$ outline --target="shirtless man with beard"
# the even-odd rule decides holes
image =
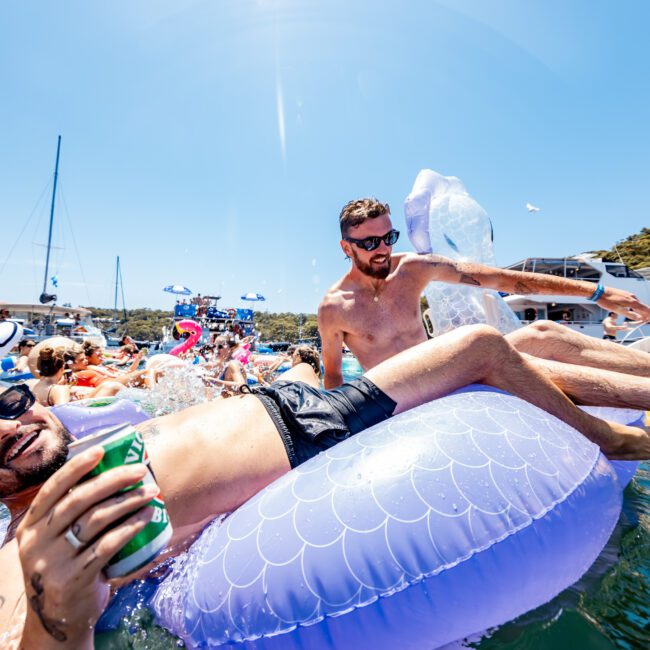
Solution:
[[[405,350],[340,388],[327,392],[319,389],[316,373],[309,363],[298,363],[277,382],[231,398],[209,402],[137,425],[146,441],[151,466],[166,503],[174,534],[168,555],[186,546],[212,517],[233,510],[281,475],[327,448],[382,420],[470,383],[483,383],[510,392],[562,419],[597,444],[612,458],[631,459],[650,458],[650,436],[645,429],[605,422],[580,411],[546,376],[535,368],[494,329],[479,325],[465,327]],[[115,468],[80,484],[80,479],[100,461],[104,449],[94,446],[64,464],[71,437],[51,411],[36,403],[28,388],[0,386],[0,500],[9,508],[16,536],[0,550],[0,647],[19,647],[28,650],[79,650],[93,647],[93,629],[108,601],[110,588],[101,572],[108,559],[145,525],[152,513],[145,506],[154,494],[143,487],[118,495],[120,489],[138,482],[146,470],[142,464]],[[650,391],[646,391],[644,408],[650,408]]]
[[[334,388],[342,383],[342,343],[347,344],[365,371],[398,353],[427,339],[420,311],[420,298],[425,287],[431,281],[468,284],[516,294],[544,294],[591,297],[603,308],[643,321],[650,321],[650,307],[643,304],[631,293],[610,287],[597,290],[593,283],[540,274],[505,270],[474,263],[459,262],[437,255],[391,254],[399,235],[392,225],[389,206],[374,199],[359,199],[346,204],[340,214],[341,247],[352,263],[351,269],[329,289],[319,307],[318,323],[322,341],[325,388]],[[504,336],[515,349],[532,357],[530,361],[547,374],[563,391],[580,404],[610,404],[613,393],[608,389],[622,381],[634,386],[634,376],[650,378],[650,355],[586,336],[551,321],[538,321]],[[606,387],[595,391],[593,368],[604,368],[615,373]],[[638,390],[647,390],[647,383],[638,381]]]

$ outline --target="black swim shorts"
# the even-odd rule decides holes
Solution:
[[[359,377],[330,391],[323,391],[302,382],[277,381],[268,386],[257,386],[250,390],[263,404],[274,423],[283,441],[292,469],[326,449],[369,427],[390,417],[397,404],[366,377]]]

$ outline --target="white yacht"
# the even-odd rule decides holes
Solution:
[[[559,258],[529,258],[503,268],[518,271],[534,272],[595,283],[594,288],[599,282],[606,287],[614,287],[634,293],[643,303],[650,304],[650,283],[639,273],[630,269],[623,263],[607,262],[590,254],[584,254],[573,257]],[[507,295],[503,298],[524,324],[545,319],[561,322],[574,329],[590,336],[602,338],[603,334],[602,320],[608,315],[606,310],[585,298],[547,295]],[[618,340],[628,343],[650,336],[650,324],[617,333]],[[618,325],[624,324],[623,319],[619,316]]]
[[[91,311],[83,307],[78,307],[22,303],[9,303],[0,301],[0,310],[5,310],[9,312],[9,320],[19,323],[25,330],[25,336],[38,341],[57,335],[66,336],[80,343],[85,340],[89,340],[98,345],[105,347],[107,343],[106,339],[102,332],[91,320]]]

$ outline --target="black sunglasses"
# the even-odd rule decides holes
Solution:
[[[386,246],[391,246],[395,244],[399,237],[399,231],[392,229],[389,232],[382,236],[372,236],[361,239],[356,239],[348,237],[344,238],[344,240],[354,244],[358,247],[368,252],[378,249],[382,240]]]
[[[33,405],[35,401],[35,397],[29,387],[23,384],[19,384],[6,390],[0,394],[0,419],[9,420],[14,420],[18,418],[28,411]]]

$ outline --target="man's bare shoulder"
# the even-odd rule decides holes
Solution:
[[[407,268],[412,269],[415,267],[424,267],[429,266],[437,260],[439,257],[431,254],[420,254],[412,252],[403,253],[392,255],[393,260],[395,260],[396,268],[406,269]]]
[[[354,288],[350,285],[350,281],[347,274],[328,289],[323,298],[318,308],[319,317],[331,317],[338,313],[342,306],[349,297]]]
[[[337,328],[341,314],[343,302],[343,297],[340,292],[330,290],[323,298],[318,308],[318,312],[317,316],[319,329],[323,332],[329,330]]]

